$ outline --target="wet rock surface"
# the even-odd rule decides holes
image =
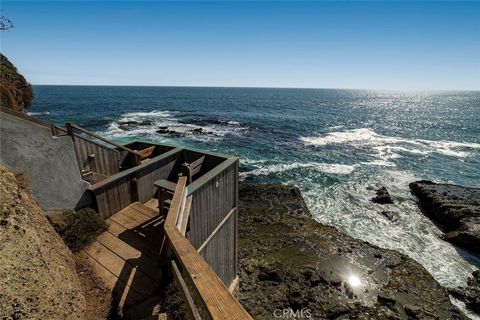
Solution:
[[[445,233],[443,239],[457,246],[470,251],[475,254],[480,255],[480,188],[472,188],[448,184],[438,184],[428,181],[418,181],[410,184],[410,188],[412,192],[418,199],[419,204],[423,212],[433,221],[442,228]]]
[[[144,121],[123,121],[118,123],[118,127],[123,130],[126,131],[130,131],[136,129],[141,126],[148,126],[153,124],[153,122],[151,121],[146,120]]]
[[[380,204],[393,204],[393,201],[388,191],[385,187],[382,187],[376,190],[376,196],[370,200],[372,201],[372,202]]]
[[[242,183],[240,191],[239,234],[239,263],[240,283],[239,300],[255,319],[271,319],[283,312],[310,315],[312,319],[465,319],[464,315],[451,303],[447,293],[419,263],[397,252],[380,248],[363,241],[354,239],[329,226],[325,226],[313,220],[298,189],[279,185],[252,185]]]
[[[478,270],[473,272],[471,277],[467,280],[467,286],[453,289],[449,289],[450,294],[456,298],[461,300],[465,302],[467,308],[471,311],[479,315],[480,315],[480,270]]]

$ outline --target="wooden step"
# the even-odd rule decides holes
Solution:
[[[96,241],[85,250],[87,254],[118,278],[120,281],[133,289],[138,293],[145,298],[150,297],[159,285],[154,280],[138,269],[134,261],[129,262],[124,260],[119,256],[100,243]]]

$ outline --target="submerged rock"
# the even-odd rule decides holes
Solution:
[[[467,282],[467,287],[461,287],[453,289],[449,289],[449,292],[456,298],[464,301],[468,309],[477,314],[480,315],[480,270],[477,270],[472,273],[472,277],[469,278]]]
[[[153,122],[151,121],[145,120],[143,121],[123,121],[118,123],[118,127],[122,130],[126,131],[130,131],[135,129],[140,126],[148,126],[153,124]]]
[[[410,188],[413,194],[417,197],[423,212],[432,220],[442,228],[445,233],[443,239],[450,242],[475,254],[480,255],[480,188],[473,188],[447,184],[437,184],[430,181],[418,181],[410,184]]]
[[[370,200],[372,201],[372,202],[380,204],[393,204],[393,201],[388,191],[385,187],[382,187],[376,190],[376,196]]]
[[[332,227],[321,224],[314,220],[297,188],[277,185],[252,185],[243,183],[240,188],[239,235],[239,258],[240,290],[238,298],[252,316],[259,319],[274,319],[274,314],[286,310],[310,314],[313,319],[465,319],[464,315],[450,302],[448,294],[419,263],[397,252],[380,248],[363,241],[352,238]]]

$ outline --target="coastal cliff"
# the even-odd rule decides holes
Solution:
[[[417,262],[398,252],[381,248],[345,235],[333,227],[324,225],[314,220],[297,188],[278,185],[258,185],[242,184],[240,189],[239,246],[240,290],[238,298],[255,319],[272,319],[276,314],[302,312],[318,319],[465,319],[464,315],[450,302],[447,291]]]
[[[21,179],[22,175],[16,176],[4,166],[0,165],[0,255],[2,262],[0,266],[0,318],[5,319],[83,319],[85,307],[85,301],[80,282],[77,276],[73,256],[57,233],[50,224],[44,214],[25,189],[25,182]]]
[[[15,66],[9,61],[7,57],[0,53],[0,105],[20,112],[25,112],[31,104],[33,97],[33,91],[32,87],[21,74],[19,74]]]

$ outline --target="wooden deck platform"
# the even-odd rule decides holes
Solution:
[[[161,270],[158,266],[158,257],[164,234],[163,226],[164,222],[163,217],[159,216],[158,200],[152,199],[145,204],[137,202],[130,205],[107,219],[108,230],[99,236],[93,244],[84,250],[83,254],[91,261],[97,274],[104,282],[107,287],[112,290],[112,294],[116,298],[119,310],[124,310],[128,307],[155,295],[162,276]]]

